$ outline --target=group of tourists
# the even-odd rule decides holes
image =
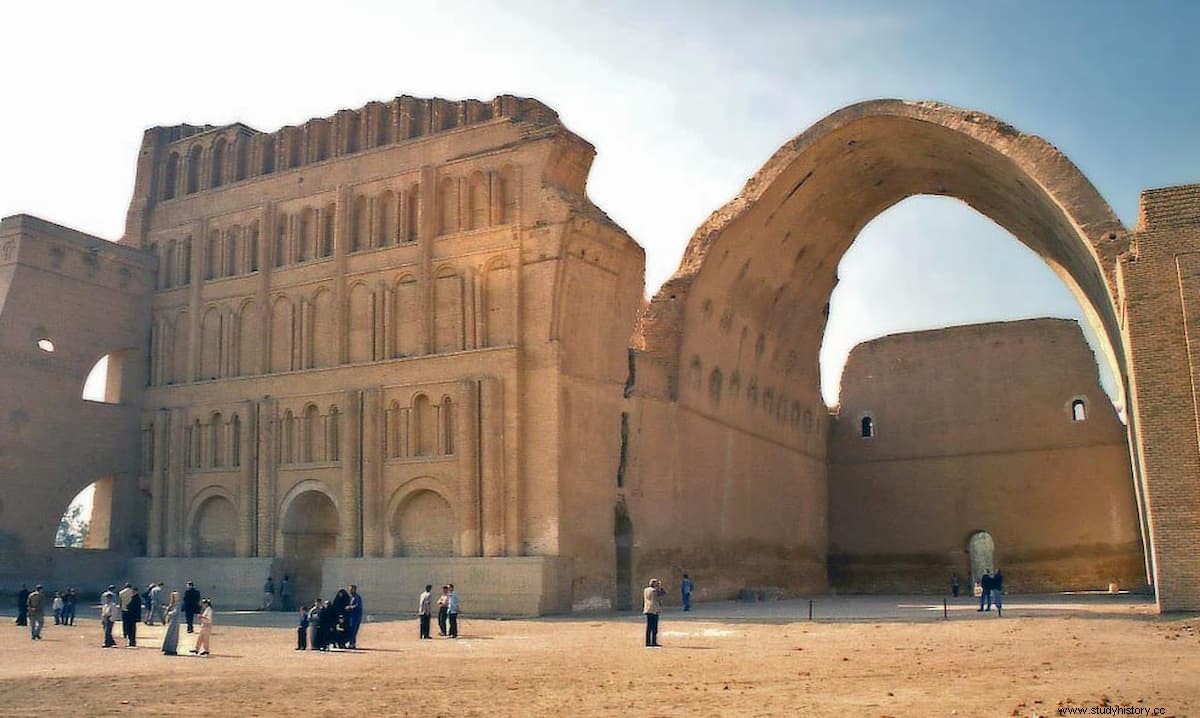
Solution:
[[[441,593],[436,600],[437,614],[437,620],[440,636],[456,639],[459,637],[459,599],[454,584],[446,584],[441,587]],[[432,584],[427,584],[418,599],[419,639],[431,639],[431,627],[432,609],[435,604],[432,593],[433,588]]]
[[[364,616],[364,605],[356,584],[351,584],[338,590],[332,600],[315,599],[311,604],[300,607],[298,614],[297,643],[296,650],[328,651],[332,648],[356,649],[358,633]]]
[[[41,585],[36,585],[33,591],[29,591],[26,584],[22,584],[18,592],[16,625],[30,627],[31,640],[40,640],[45,621],[45,614],[48,602],[53,615],[54,625],[74,625],[76,607],[79,595],[73,587],[64,591],[55,592],[51,598]]]

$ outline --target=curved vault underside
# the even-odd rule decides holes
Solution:
[[[956,197],[1002,226],[1045,260],[1076,296],[1106,347],[1108,360],[1124,386],[1126,372],[1118,318],[1117,257],[1128,249],[1127,231],[1087,179],[1062,153],[1039,137],[1024,134],[989,116],[936,103],[878,100],[851,106],[827,117],[777,151],[734,200],[711,215],[692,237],[678,271],[661,289],[641,317],[632,344],[678,368],[695,352],[718,352],[705,362],[740,367],[750,354],[760,355],[783,380],[815,399],[819,384],[818,354],[839,261],[864,226],[881,212],[909,196],[924,194]]]

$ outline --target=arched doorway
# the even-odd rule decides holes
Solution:
[[[113,478],[102,478],[89,485],[76,494],[60,518],[55,537],[55,546],[59,548],[92,549],[108,549],[110,545],[113,486]]]
[[[338,552],[339,520],[337,508],[332,499],[322,491],[311,488],[295,494],[285,505],[282,527],[282,572],[290,577],[296,601],[300,603],[309,601],[318,596],[321,589],[323,559],[336,556]]]
[[[452,510],[448,502],[433,490],[421,489],[410,494],[402,500],[393,513],[390,530],[391,554],[396,557],[415,556],[454,556],[454,538],[456,527]]]
[[[982,576],[995,568],[995,545],[992,537],[987,531],[977,531],[969,537],[966,550],[968,555],[971,585],[980,583]]]
[[[615,557],[615,609],[622,611],[633,610],[633,526],[624,504],[619,504],[615,510],[614,531]]]
[[[824,419],[818,358],[841,258],[870,220],[909,196],[934,195],[959,199],[1004,229],[1044,261],[1076,297],[1098,340],[1101,358],[1113,370],[1117,403],[1130,406],[1129,353],[1118,317],[1120,257],[1131,250],[1130,234],[1079,170],[1051,145],[983,114],[937,104],[888,100],[863,103],[836,112],[782,147],[733,201],[712,214],[693,236],[677,273],[662,287],[639,319],[632,346],[667,369],[670,397],[687,415],[671,448],[684,458],[677,470],[702,485],[737,485],[739,492],[710,516],[754,539],[767,538],[780,555],[762,558],[759,576],[785,575],[795,587],[819,588],[826,579],[829,532],[822,513],[828,489],[828,420]],[[1127,426],[1141,533],[1147,535],[1136,411]],[[722,518],[738,511],[746,516],[738,525]],[[818,416],[812,424],[787,417],[804,417],[810,410]],[[746,466],[754,466],[753,487],[745,482]],[[874,416],[866,441],[878,441]],[[786,515],[807,506],[798,523]],[[753,520],[743,506],[756,506]],[[716,550],[736,550],[730,541]]]

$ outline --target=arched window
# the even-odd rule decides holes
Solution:
[[[506,224],[516,221],[517,200],[517,179],[515,169],[511,166],[506,166],[501,171],[497,180],[497,194],[496,201],[500,224]]]
[[[242,230],[240,226],[235,225],[226,233],[225,240],[224,263],[223,274],[226,276],[236,276],[239,272],[238,260],[240,255],[239,251],[242,243],[241,238]]]
[[[336,205],[331,203],[324,208],[321,213],[321,225],[318,250],[318,256],[322,258],[332,256],[335,230]]]
[[[316,240],[316,225],[314,211],[306,206],[301,212],[298,219],[299,225],[298,230],[299,236],[297,262],[306,262],[314,257]]]
[[[162,277],[161,282],[162,288],[166,289],[174,287],[175,282],[176,264],[177,260],[176,247],[176,242],[172,240],[166,243],[166,248],[164,252],[162,265],[160,268]]]
[[[177,285],[184,286],[190,284],[190,279],[192,268],[192,239],[189,235],[183,242],[182,247],[182,268],[179,274]]]
[[[271,174],[275,171],[276,159],[276,145],[275,136],[265,136],[261,142],[261,150],[262,154],[261,159],[262,174]]]
[[[247,265],[250,272],[255,272],[259,270],[259,227],[257,221],[250,226],[247,250]]]
[[[210,420],[209,431],[210,432],[208,465],[214,468],[223,466],[224,462],[223,441],[223,433],[224,427],[223,418],[220,412],[214,412],[211,416]]]
[[[307,463],[311,463],[315,461],[319,453],[316,449],[316,441],[318,426],[320,420],[319,411],[316,405],[309,404],[305,409],[303,420],[303,460]]]
[[[190,194],[199,190],[200,184],[201,169],[202,149],[199,145],[195,145],[189,150],[187,162],[187,172],[186,193]]]
[[[440,213],[439,234],[450,234],[458,231],[458,202],[457,179],[453,178],[444,178],[439,185],[438,200]]]
[[[124,354],[119,352],[103,356],[94,364],[85,381],[82,393],[82,400],[89,401],[114,404],[121,404],[121,388],[124,358]]]
[[[1075,422],[1085,421],[1087,417],[1086,406],[1085,401],[1081,399],[1076,399],[1071,403],[1072,419]]]
[[[468,186],[468,217],[469,229],[479,229],[488,226],[489,205],[487,180],[481,172],[474,172],[470,178]]]
[[[441,441],[442,453],[446,455],[452,455],[454,452],[454,419],[452,399],[447,395],[442,400],[440,415],[442,436]]]
[[[377,221],[378,225],[378,239],[377,246],[390,246],[396,243],[396,213],[397,208],[395,194],[389,190],[385,190],[378,199]]]
[[[205,246],[205,256],[204,260],[205,274],[205,278],[210,280],[216,278],[217,268],[220,263],[220,234],[216,229],[210,233],[209,238]]]
[[[369,232],[370,224],[367,197],[361,195],[355,198],[351,218],[352,222],[351,239],[349,251],[356,252],[365,249],[369,240]]]
[[[273,263],[275,267],[283,267],[287,262],[287,229],[288,217],[281,213],[276,220],[276,234],[273,249]]]
[[[392,114],[389,106],[383,105],[379,110],[377,117],[376,134],[376,146],[381,146],[391,143],[392,127]]]
[[[327,455],[329,461],[340,461],[340,414],[337,406],[331,406],[329,412],[328,420],[329,424],[327,443]]]
[[[873,438],[875,434],[875,428],[872,416],[864,416],[861,420],[861,438]]]
[[[284,415],[281,428],[280,453],[280,463],[285,464],[290,464],[294,462],[295,456],[295,423],[294,416],[291,410],[287,410]]]
[[[234,180],[239,181],[247,177],[249,165],[250,137],[244,135],[237,138],[235,148],[235,157]]]
[[[179,166],[179,156],[177,152],[172,152],[167,159],[164,169],[162,199],[167,200],[176,197],[176,189]]]
[[[404,224],[404,241],[409,242],[414,242],[418,239],[419,215],[419,185],[414,184],[406,195],[406,202]]]
[[[235,468],[240,467],[241,451],[241,424],[239,415],[234,414],[231,424],[231,442],[230,446],[231,460],[231,465]]]
[[[429,398],[422,393],[414,399],[411,431],[415,439],[409,443],[415,447],[415,454],[419,456],[429,456],[433,454],[436,437],[433,415],[433,409]]]
[[[218,187],[224,184],[224,170],[226,142],[224,138],[218,138],[214,144],[211,151],[210,187]]]

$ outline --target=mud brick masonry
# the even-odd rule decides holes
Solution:
[[[951,572],[976,575],[982,534],[1015,589],[1153,586],[1162,611],[1200,608],[1200,185],[1146,191],[1137,227],[1128,230],[1071,162],[1047,143],[983,114],[933,103],[881,100],[845,107],[787,143],[693,235],[678,272],[646,302],[643,249],[586,197],[593,148],[536,99],[448,100],[402,97],[265,133],[244,125],[155,127],[145,132],[124,236],[115,244],[23,214],[3,219],[0,239],[0,585],[193,579],[225,606],[255,605],[264,576],[290,573],[302,600],[356,581],[380,611],[402,611],[425,583],[456,582],[474,614],[523,615],[630,606],[646,577],[697,576],[702,598],[729,598],[748,585],[805,591],[943,590]],[[1078,297],[1116,378],[1120,418],[1099,388],[1094,360],[1074,322],[1035,320],[886,337],[857,348],[847,366],[839,408],[823,405],[817,359],[839,260],[863,226],[885,209],[916,193],[954,196],[995,221],[1044,259]],[[94,482],[97,496],[86,549],[55,548],[58,519],[75,494]],[[102,397],[81,398],[85,379],[98,365],[107,376]]]

